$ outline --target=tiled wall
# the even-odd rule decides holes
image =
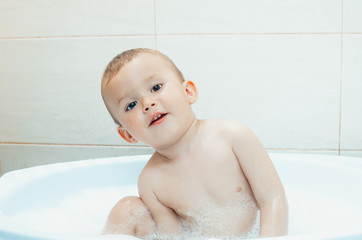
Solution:
[[[193,109],[200,118],[222,118],[238,120],[248,125],[258,136],[269,151],[283,151],[317,153],[354,156],[362,156],[362,66],[362,0],[308,0],[298,1],[272,0],[118,0],[0,0],[0,169],[3,173],[14,169],[52,162],[121,155],[149,153],[153,151],[143,145],[130,146],[117,136],[116,127],[107,113],[100,96],[100,79],[105,66],[113,56],[126,49],[137,47],[155,48],[169,55],[181,69],[186,77],[194,81],[199,89],[199,99]]]

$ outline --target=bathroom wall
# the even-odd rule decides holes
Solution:
[[[128,48],[145,47],[159,50],[171,57],[183,72],[186,78],[194,81],[199,91],[199,100],[193,107],[196,114],[201,118],[225,118],[242,122],[252,128],[269,152],[298,152],[362,157],[362,58],[362,0],[356,0],[183,0],[61,0],[0,0],[0,174],[16,169],[42,164],[91,158],[151,153],[152,149],[142,144],[129,145],[117,135],[116,128],[104,106],[100,94],[100,81],[104,68],[113,56]]]

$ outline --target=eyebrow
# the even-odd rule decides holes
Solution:
[[[156,74],[154,73],[144,79],[143,83],[147,82],[148,81],[149,81],[154,78]],[[128,96],[130,94],[127,94],[123,96],[118,100],[118,104],[120,104],[122,100]]]
[[[152,74],[143,81],[146,82],[152,79],[152,77],[153,79],[156,74],[154,73]]]

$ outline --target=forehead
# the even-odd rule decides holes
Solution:
[[[178,77],[174,68],[172,64],[169,60],[164,57],[160,55],[153,54],[147,53],[142,53],[134,58],[129,62],[124,65],[117,74],[113,77],[103,91],[111,98],[118,98],[126,92],[132,89],[136,89],[153,77],[156,76],[163,76],[168,78],[169,76]]]
[[[111,81],[115,80],[119,80],[127,82],[128,81],[134,81],[140,78],[142,79],[149,78],[150,75],[161,74],[168,72],[173,69],[173,66],[168,59],[160,55],[153,54],[147,53],[141,53],[126,64],[121,69],[115,76]]]

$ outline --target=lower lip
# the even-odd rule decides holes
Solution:
[[[167,116],[167,114],[166,114],[163,116],[155,122],[153,122],[150,126],[158,125],[165,121],[165,120]]]

